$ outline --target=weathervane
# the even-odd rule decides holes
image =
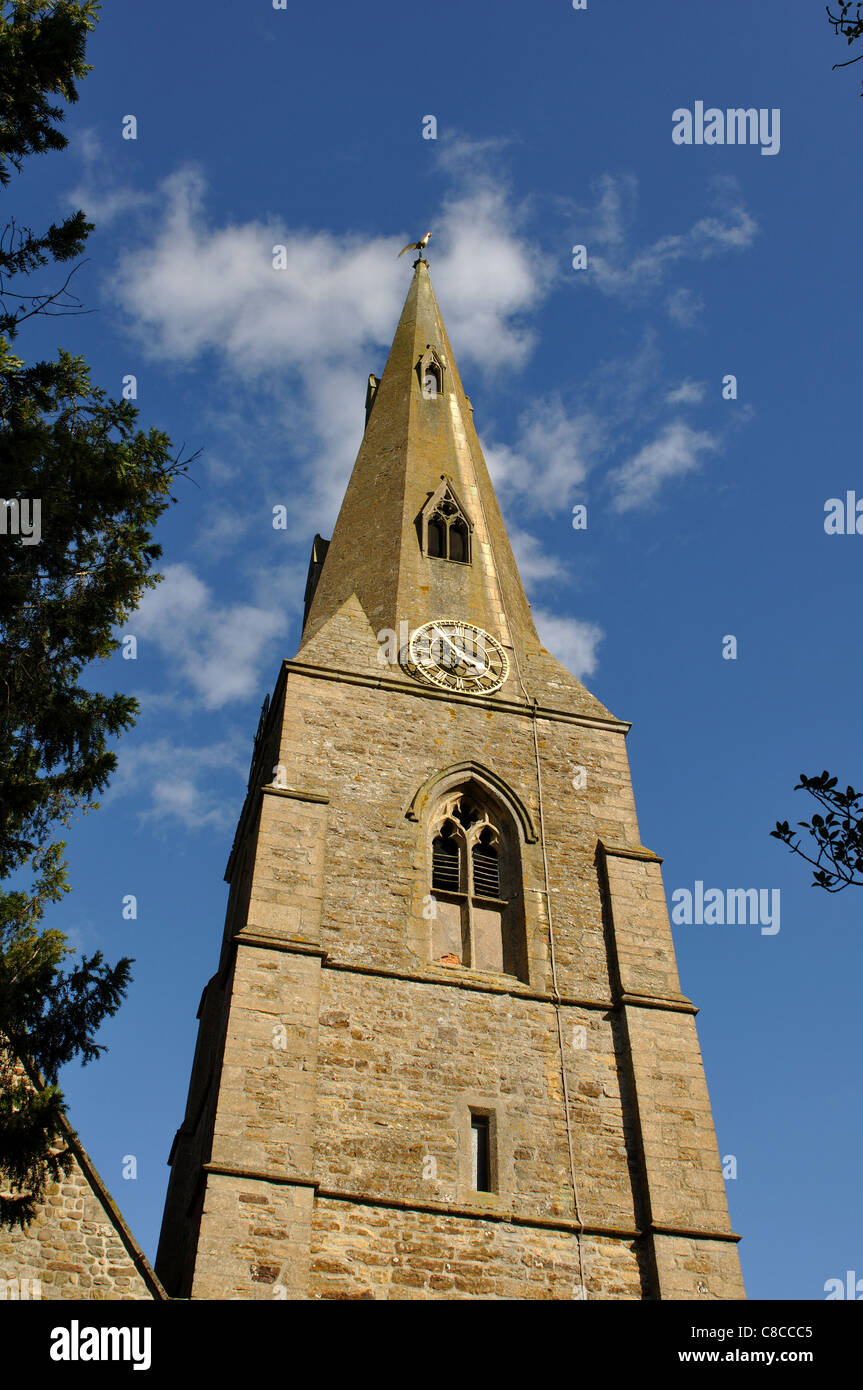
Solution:
[[[422,253],[429,241],[432,232],[428,231],[422,239],[415,243],[409,243],[398,253],[399,257],[409,250],[416,249],[419,253],[418,260],[423,261],[424,259]]]

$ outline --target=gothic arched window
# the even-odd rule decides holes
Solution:
[[[451,792],[437,808],[430,822],[431,894],[436,907],[431,922],[431,957],[436,963],[527,977],[520,863],[515,825],[504,811],[469,787]]]
[[[471,542],[472,524],[448,479],[444,478],[441,485],[429,499],[417,520],[423,551],[428,557],[444,559],[462,564],[471,564]]]
[[[442,360],[431,345],[427,345],[426,350],[417,365],[417,370],[422,395],[425,399],[434,400],[440,397],[444,390],[444,368]]]
[[[431,365],[426,370],[423,379],[423,395],[427,398],[435,398],[440,394],[441,386],[441,378],[439,370],[435,365]]]

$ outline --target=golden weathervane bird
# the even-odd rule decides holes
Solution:
[[[428,231],[422,239],[415,243],[410,243],[403,248],[399,253],[399,257],[409,250],[417,250],[421,254],[427,245],[432,232]]]

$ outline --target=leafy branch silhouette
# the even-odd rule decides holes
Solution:
[[[811,776],[801,773],[799,782],[794,789],[808,791],[826,811],[826,816],[816,811],[809,821],[798,821],[798,827],[808,833],[813,842],[807,848],[818,851],[815,858],[804,852],[788,821],[778,822],[770,834],[784,843],[796,854],[814,867],[812,886],[818,886],[829,892],[838,892],[848,886],[863,886],[863,795],[849,785],[844,791],[838,789],[838,779],[825,770],[819,775]]]

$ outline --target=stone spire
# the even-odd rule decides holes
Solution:
[[[297,661],[318,661],[330,646],[318,637],[350,604],[356,629],[358,603],[374,639],[382,628],[404,633],[439,618],[456,618],[487,630],[508,652],[511,669],[506,698],[555,704],[608,718],[608,712],[542,648],[473,423],[472,408],[466,396],[429,275],[428,263],[420,254],[382,378],[370,377],[365,432],[307,615]],[[428,524],[439,506],[464,534],[469,558],[467,563],[453,563],[429,553]]]

